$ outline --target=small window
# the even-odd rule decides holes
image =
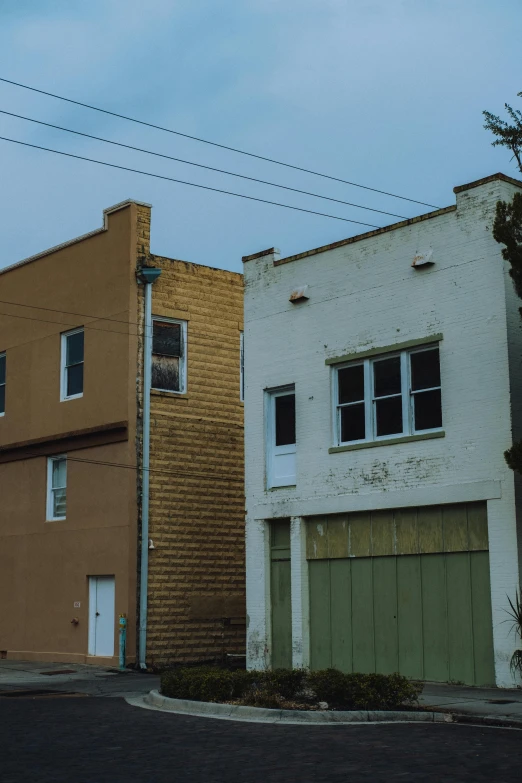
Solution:
[[[244,332],[240,332],[240,401],[244,401],[245,382],[244,369]]]
[[[294,486],[296,482],[296,421],[295,390],[287,388],[268,393],[267,418],[267,482],[268,488],[287,486]]]
[[[70,332],[62,334],[61,363],[62,367],[61,380],[61,401],[77,398],[83,396],[84,380],[84,330],[81,328]]]
[[[442,429],[441,385],[439,355],[439,346],[432,346],[363,360],[334,368],[335,422],[336,445],[370,441]]]
[[[66,490],[67,468],[67,459],[64,455],[48,459],[47,502],[47,520],[50,521],[62,520],[66,518]]]
[[[179,393],[186,393],[186,342],[187,326],[186,322],[169,319],[153,318],[152,360],[152,372],[151,385],[153,389]]]
[[[0,354],[0,416],[3,416],[5,413],[5,398],[6,376],[6,352]]]

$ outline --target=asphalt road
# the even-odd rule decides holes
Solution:
[[[522,733],[517,730],[439,724],[425,725],[401,724],[325,727],[309,727],[246,723],[180,716],[145,710],[128,705],[122,698],[94,698],[87,695],[83,697],[0,698],[0,779],[2,783],[116,783],[124,782],[141,783],[295,783],[349,783],[391,781],[484,781],[502,783],[519,779],[522,766]]]

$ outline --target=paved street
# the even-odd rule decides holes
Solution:
[[[484,781],[500,783],[519,779],[522,762],[522,734],[517,730],[451,725],[418,725],[404,724],[327,727],[278,726],[178,716],[131,707],[122,698],[96,698],[86,696],[49,698],[0,698],[0,777],[3,783],[119,783],[127,780],[136,783],[193,782],[218,783],[304,783],[362,781]]]

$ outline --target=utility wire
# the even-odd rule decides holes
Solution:
[[[90,326],[89,324],[67,323],[60,321],[40,318],[33,316],[13,314],[0,311],[0,317],[15,318],[25,320],[37,321],[57,325],[71,329],[79,327],[90,330],[105,332],[116,335],[137,337],[141,334],[137,332],[121,330],[108,329],[101,327]],[[222,347],[224,340],[223,335],[215,336],[210,334],[192,335],[189,334],[188,343],[193,344],[202,343],[207,340],[218,342]],[[53,337],[57,333],[53,333],[48,335],[43,335],[32,339],[25,342],[10,346],[0,345],[0,351],[13,350],[35,342]],[[112,321],[116,323],[138,326],[135,322]],[[104,317],[98,317],[92,316],[97,320],[110,320],[110,316]],[[53,312],[62,312],[57,310]]]
[[[218,475],[185,471],[176,471],[151,468],[146,468],[130,464],[109,462],[98,460],[92,460],[75,457],[71,457],[67,454],[67,461],[82,463],[140,471],[144,471],[149,473],[154,473],[181,476],[188,476],[226,482],[231,482],[243,484],[243,479],[235,478],[229,478]],[[47,456],[46,452],[38,453],[23,452],[27,458],[39,458]]]
[[[187,160],[119,142],[46,122],[0,109],[0,113],[6,115],[44,126],[116,146],[192,166],[238,178],[305,195],[389,216],[404,219],[408,218],[405,216],[361,205],[331,197],[252,177]]]
[[[62,96],[11,80],[0,77],[0,81],[57,99],[102,113],[165,132],[230,151],[236,153],[295,170],[300,171],[327,179],[406,201],[437,209],[439,208],[434,205],[349,181],[340,178],[274,159],[222,144],[214,142],[137,119]]]
[[[102,161],[33,144],[6,137],[0,136],[1,140],[32,148],[50,152],[56,154],[113,168],[176,183],[190,186],[209,191],[233,196],[253,201],[281,207],[288,209],[305,213],[312,214],[377,229],[382,227],[362,222],[312,210],[289,205],[269,200],[203,185],[136,169]]]

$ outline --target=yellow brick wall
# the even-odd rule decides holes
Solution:
[[[243,434],[243,405],[240,401],[240,332],[243,327],[243,278],[239,274],[151,255],[146,263],[163,269],[153,288],[153,314],[183,319],[188,321],[187,395],[152,391],[151,414],[150,535],[155,548],[149,551],[149,584],[147,661],[155,665],[181,661],[200,661],[219,658],[226,653],[244,653],[245,637]]]

